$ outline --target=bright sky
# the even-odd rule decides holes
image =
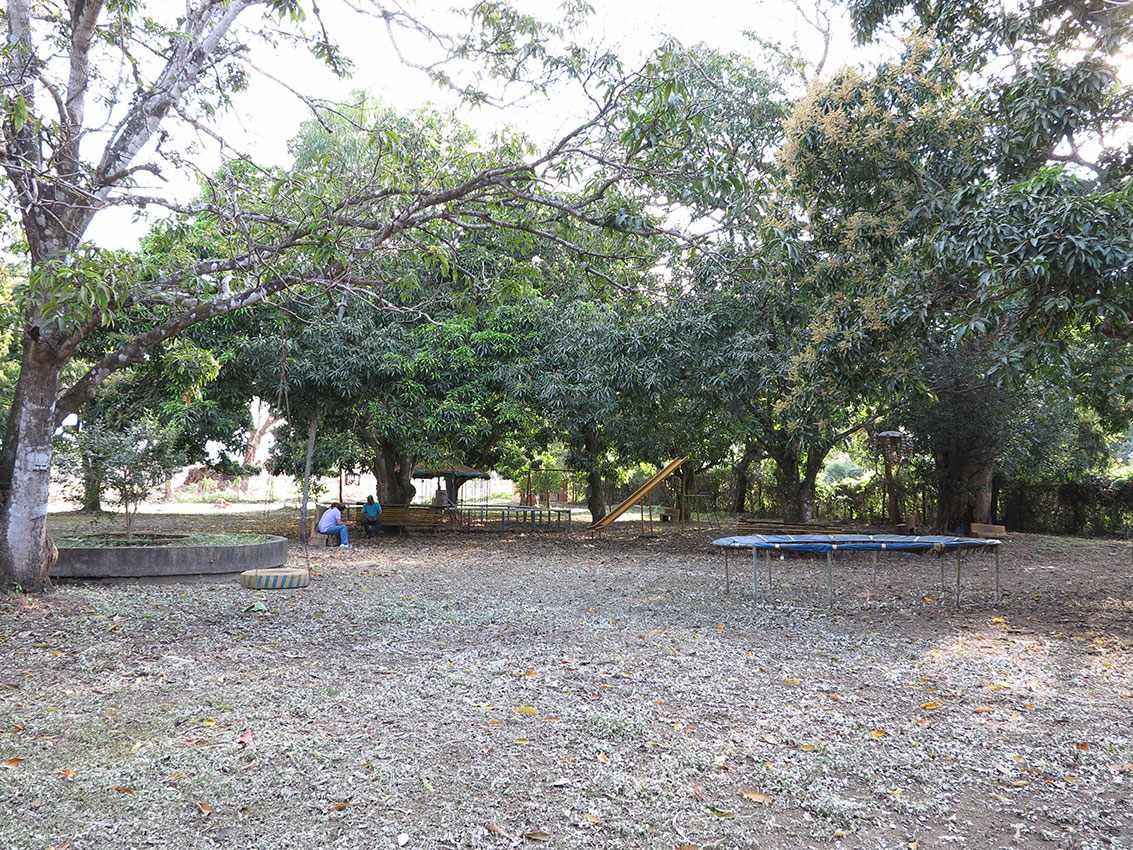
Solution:
[[[310,112],[286,87],[325,98],[345,99],[353,90],[364,89],[400,109],[409,110],[430,102],[457,110],[462,119],[484,132],[505,124],[518,126],[540,143],[547,143],[585,118],[582,100],[568,91],[522,107],[503,109],[484,107],[473,112],[461,107],[450,93],[436,88],[422,73],[405,67],[395,54],[378,22],[353,13],[342,0],[325,0],[321,5],[329,30],[355,64],[354,76],[342,81],[300,48],[260,49],[253,53],[252,63],[280,81],[256,74],[248,91],[238,97],[235,110],[218,122],[218,130],[239,149],[253,154],[260,163],[284,165],[288,161],[286,144]],[[821,51],[818,36],[807,26],[792,3],[779,0],[591,0],[595,10],[585,37],[615,49],[628,68],[638,63],[666,37],[673,37],[686,44],[704,43],[719,49],[751,54],[753,48],[743,32],[750,30],[768,39],[798,43],[815,56]],[[107,248],[134,248],[147,225],[129,209],[100,212],[88,232],[88,238]],[[827,72],[845,63],[852,54],[845,19],[835,19],[835,41],[826,68]],[[169,181],[151,188],[189,200],[195,191],[189,176],[166,175]],[[558,7],[557,0],[519,0],[522,9],[550,20]],[[440,11],[424,15],[432,23],[446,18],[444,10],[456,4],[448,0],[422,0],[412,8]],[[206,164],[211,168],[220,161],[214,151]],[[808,10],[813,0],[800,0]]]

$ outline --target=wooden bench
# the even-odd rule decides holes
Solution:
[[[1004,525],[977,523],[973,522],[970,526],[970,535],[973,537],[986,539],[1001,538],[1007,536],[1007,530]]]
[[[435,530],[447,524],[452,510],[426,506],[410,505],[412,506],[384,505],[380,517],[382,526],[396,527],[403,531],[410,530]]]

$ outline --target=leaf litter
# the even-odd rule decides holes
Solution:
[[[629,536],[445,535],[383,539],[347,552],[310,550],[316,578],[308,589],[252,596],[231,581],[67,583],[35,605],[0,597],[0,718],[0,807],[0,845],[6,848],[176,846],[497,848],[537,843],[557,848],[752,847],[1130,847],[1133,770],[1133,578],[1113,568],[1113,543],[1017,536],[1003,553],[1006,601],[997,608],[986,591],[988,571],[971,576],[963,609],[942,603],[927,559],[897,558],[875,583],[868,560],[839,562],[836,608],[822,605],[822,565],[797,559],[780,566],[774,606],[756,605],[748,591],[724,595],[720,556],[705,545],[708,535],[667,533],[665,546],[646,546]],[[263,617],[245,613],[262,597]]]

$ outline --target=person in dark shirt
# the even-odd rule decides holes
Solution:
[[[362,510],[364,525],[364,531],[367,538],[371,537],[381,532],[381,521],[380,517],[382,510],[381,504],[372,496],[367,496],[367,502],[362,506]]]

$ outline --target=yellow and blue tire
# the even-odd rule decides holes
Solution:
[[[288,568],[273,568],[269,569],[257,569],[245,571],[240,574],[240,583],[244,588],[257,590],[302,588],[309,584],[310,576],[308,570]]]

